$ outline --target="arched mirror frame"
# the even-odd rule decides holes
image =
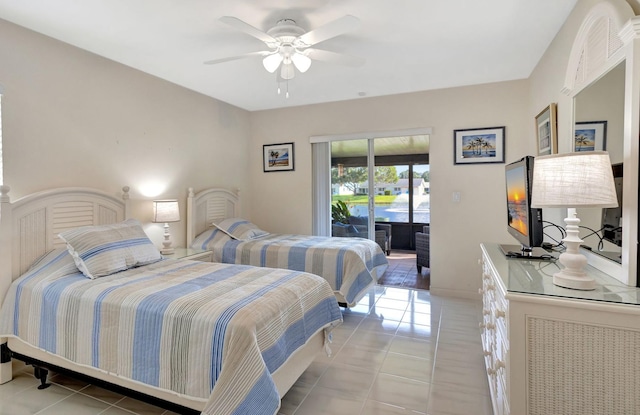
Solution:
[[[625,61],[625,102],[624,106],[623,171],[622,234],[622,263],[618,264],[586,251],[585,255],[589,256],[589,263],[628,285],[636,287],[638,267],[638,176],[640,127],[640,16],[636,18],[629,5],[623,2],[612,2],[604,1],[595,5],[586,16],[576,36],[569,59],[563,93],[569,96],[567,113],[571,114],[571,122],[564,125],[565,129],[559,131],[561,139],[571,140],[574,135],[574,99],[579,93],[599,79],[621,62]]]

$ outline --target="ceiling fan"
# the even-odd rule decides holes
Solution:
[[[260,51],[224,58],[206,61],[205,64],[216,64],[234,60],[259,56],[263,57],[263,65],[268,72],[273,73],[280,68],[277,79],[287,81],[294,78],[296,69],[303,74],[308,70],[313,60],[325,61],[350,66],[361,66],[365,60],[359,57],[351,56],[311,47],[319,43],[355,29],[359,26],[359,19],[351,15],[346,15],[308,32],[296,24],[294,20],[285,18],[278,21],[274,27],[264,32],[235,17],[223,16],[219,20],[264,42],[269,50]]]

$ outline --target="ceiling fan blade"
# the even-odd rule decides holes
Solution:
[[[359,19],[351,15],[346,15],[342,17],[310,31],[302,35],[296,39],[307,45],[311,46],[349,31],[354,30],[358,27],[360,23]]]
[[[223,58],[205,61],[204,64],[210,65],[215,64],[217,64],[225,62],[258,56],[265,56],[271,54],[271,52],[267,51],[259,51],[257,52],[252,52],[240,55]]]
[[[313,60],[324,61],[352,67],[357,67],[361,66],[366,62],[365,58],[349,55],[313,48],[309,48],[304,51],[304,54],[311,58]]]
[[[218,19],[227,24],[252,36],[268,44],[273,44],[277,43],[277,40],[268,34],[241,20],[235,17],[229,16],[223,16]]]

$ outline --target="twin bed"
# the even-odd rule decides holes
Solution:
[[[7,186],[0,186],[0,299],[4,298],[0,320],[0,384],[11,379],[11,356],[60,367],[208,414],[276,414],[282,396],[326,345],[328,333],[342,318],[333,290],[325,279],[303,271],[158,258],[137,221],[124,221],[128,216],[128,188],[124,188],[121,199],[92,189],[69,188],[45,191],[10,202]],[[196,204],[198,209],[212,209],[210,203]],[[217,208],[236,213],[228,205]]]
[[[343,238],[302,235],[272,234],[260,229],[248,221],[237,218],[240,214],[238,195],[228,190],[216,188],[208,189],[195,193],[190,187],[187,200],[187,244],[194,248],[212,250],[214,262],[252,265],[262,267],[282,268],[309,272],[320,276],[327,280],[340,304],[346,306],[354,306],[377,281],[387,268],[388,262],[385,254],[376,242],[362,238]]]

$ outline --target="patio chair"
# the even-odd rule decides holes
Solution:
[[[390,255],[391,243],[391,236],[392,224],[385,224],[375,223],[375,240],[380,246],[384,253],[385,252],[387,256]]]
[[[375,223],[374,233],[375,237],[375,241],[386,255],[390,255],[391,243],[391,232],[392,228],[390,224]],[[363,237],[367,237],[368,217],[352,216],[349,219],[349,223],[354,226]]]
[[[416,248],[416,262],[418,274],[422,272],[422,267],[430,268],[430,240],[429,225],[425,225],[422,232],[418,232],[415,234]]]

